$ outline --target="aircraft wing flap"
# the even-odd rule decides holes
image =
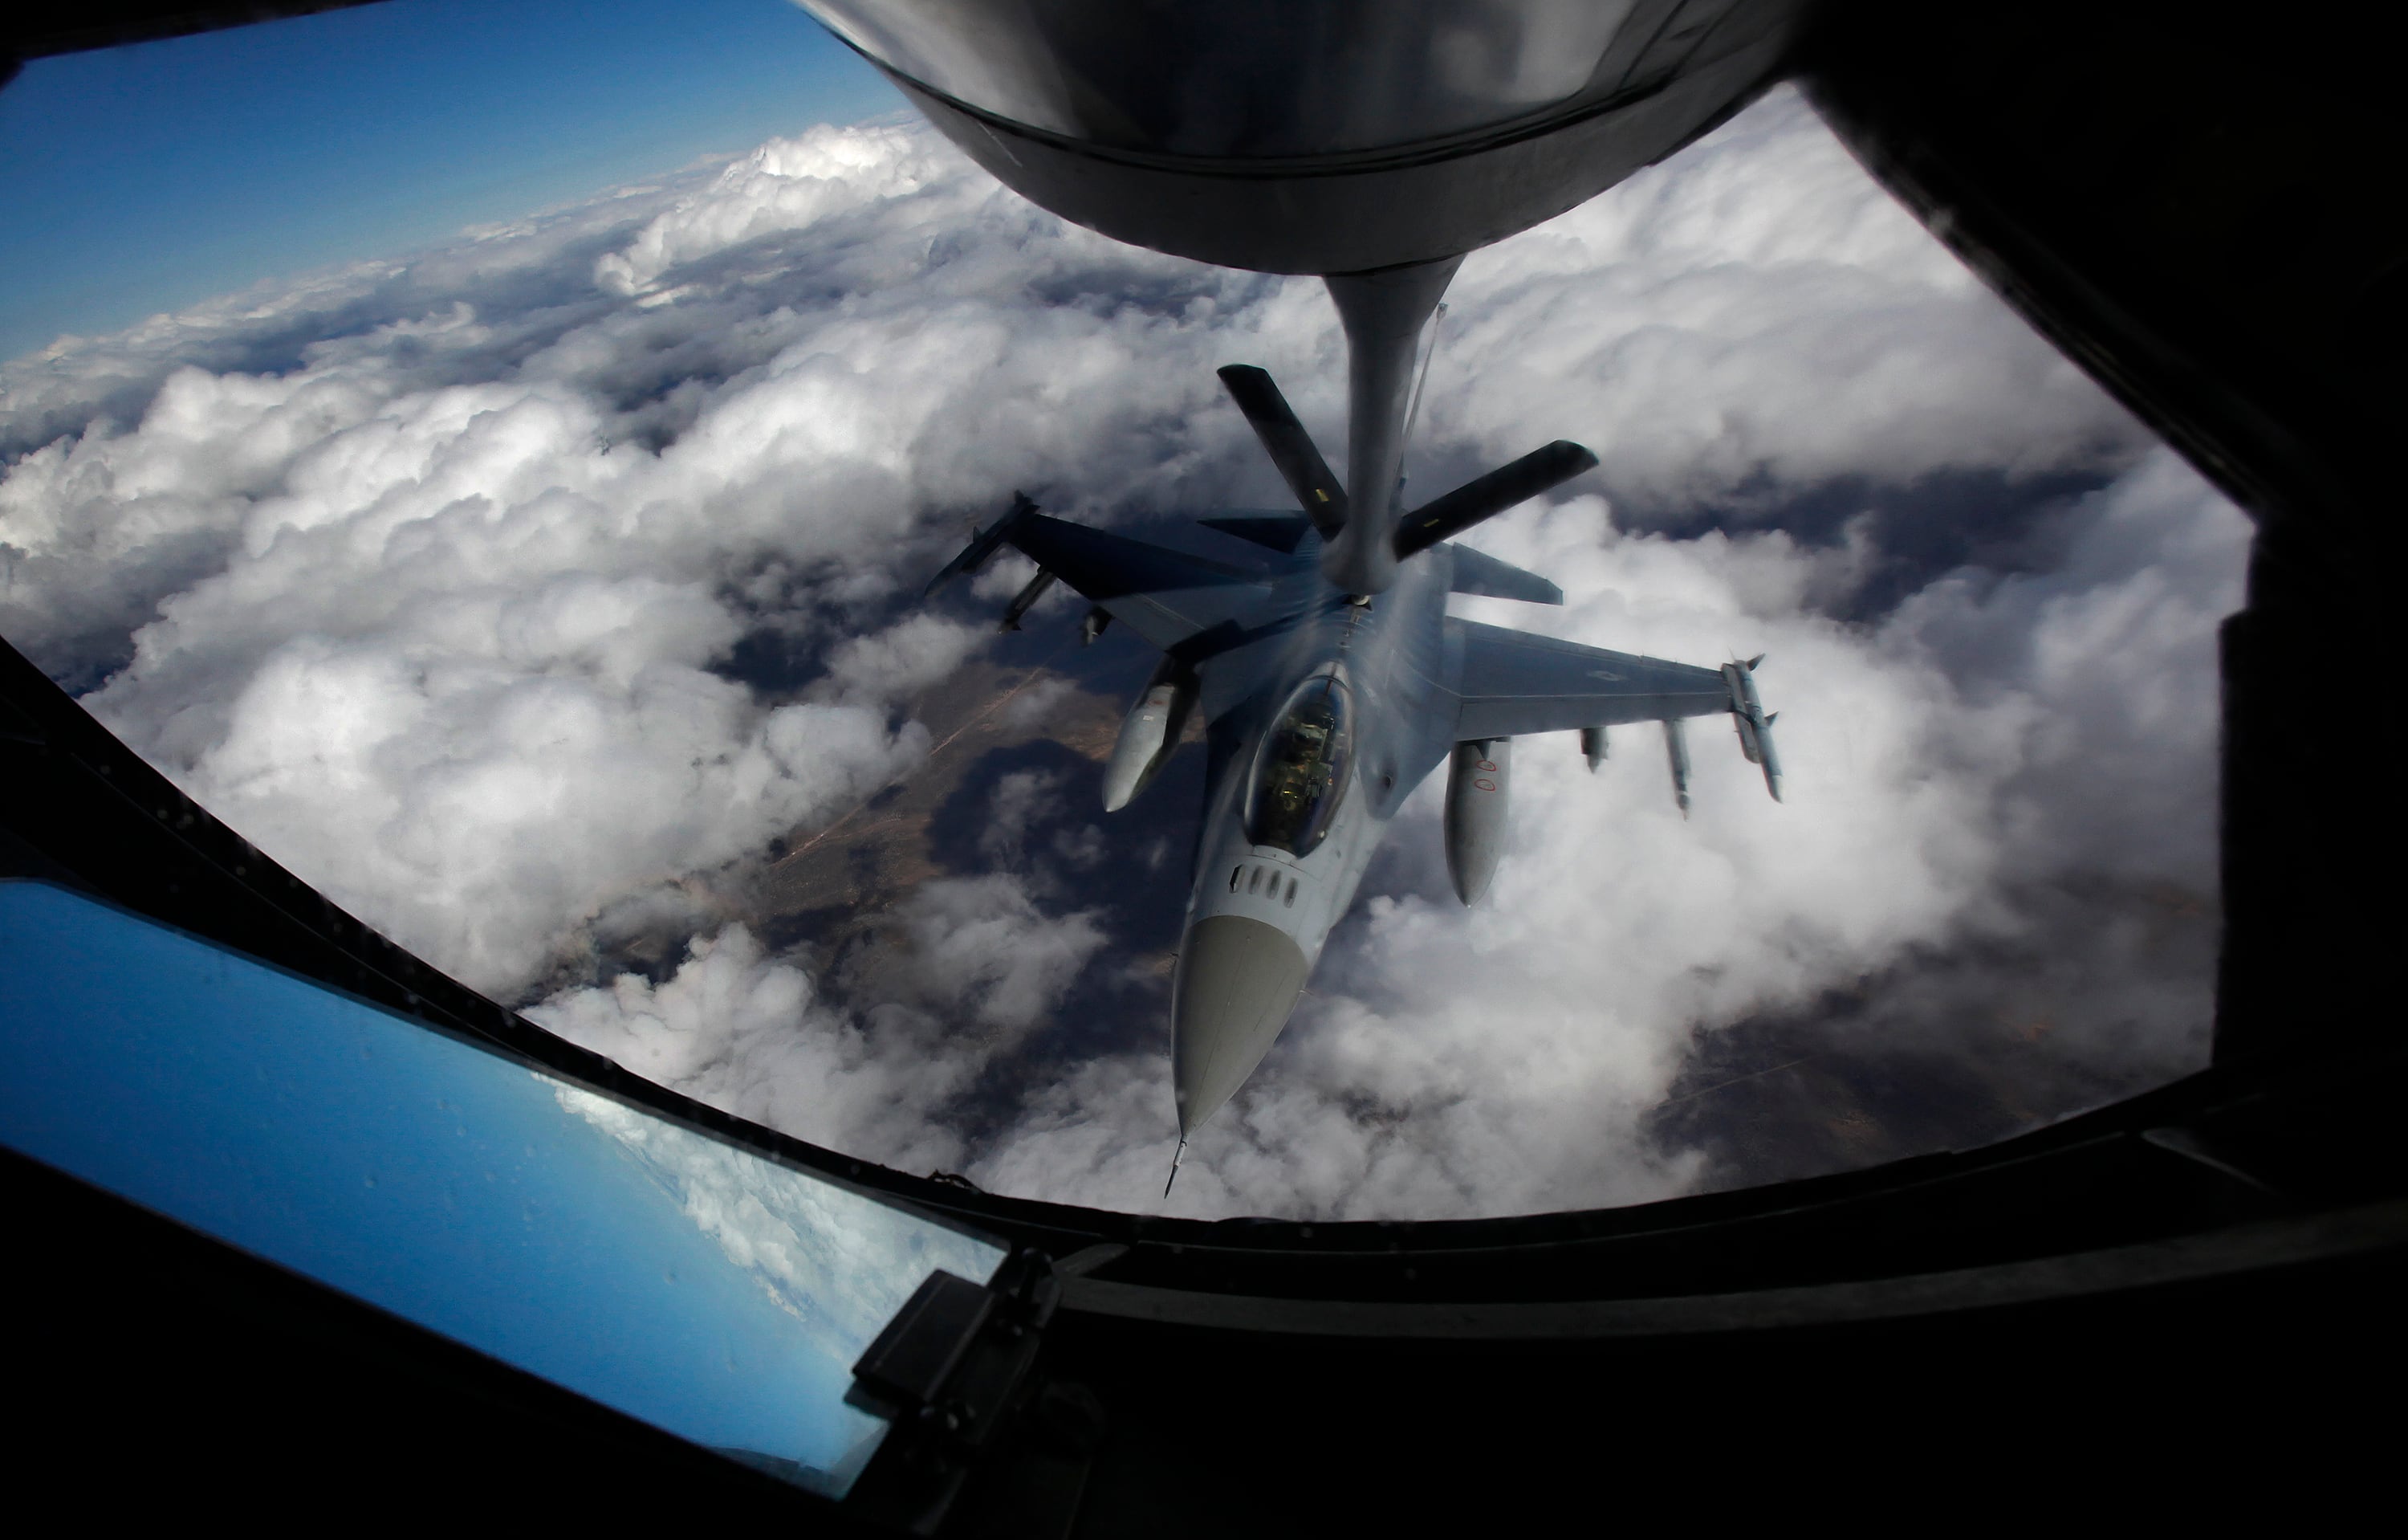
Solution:
[[[1713,714],[1730,710],[1730,691],[1719,670],[1601,649],[1448,617],[1449,651],[1459,658],[1455,687],[1460,702],[1455,737],[1464,741]]]
[[[1201,632],[1228,624],[1256,607],[1269,591],[1266,580],[1242,569],[1032,511],[1015,520],[1005,538],[1010,544],[1155,646],[1168,651]]]

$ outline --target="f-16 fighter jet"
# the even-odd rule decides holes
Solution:
[[[1546,732],[1577,732],[1592,770],[1605,757],[1611,727],[1661,723],[1679,806],[1688,808],[1684,718],[1727,713],[1776,799],[1781,771],[1750,661],[1711,669],[1598,649],[1448,616],[1451,592],[1560,604],[1554,583],[1451,540],[1449,537],[1598,463],[1584,447],[1560,440],[1399,516],[1377,498],[1350,499],[1266,372],[1236,365],[1219,373],[1293,489],[1302,512],[1207,517],[1198,522],[1268,550],[1254,564],[1222,563],[1047,515],[1024,496],[929,583],[929,592],[1010,544],[1039,564],[1004,617],[1010,628],[1057,579],[1089,600],[1088,636],[1117,620],[1164,654],[1124,724],[1103,776],[1103,805],[1115,812],[1142,791],[1174,752],[1191,713],[1201,711],[1208,751],[1207,791],[1173,991],[1172,1048],[1180,1146],[1239,1090],[1286,1023],[1332,927],[1350,906],[1370,856],[1402,801],[1441,760],[1450,763],[1444,821],[1446,860],[1455,891],[1468,906],[1485,892],[1502,852],[1513,739]],[[1385,580],[1376,588],[1329,576],[1332,554],[1370,551]]]
[[[981,166],[1039,205],[1112,237],[1208,263],[1325,279],[1349,340],[1349,468],[1341,485],[1260,369],[1221,371],[1299,501],[1301,515],[1224,526],[1282,558],[1268,577],[1053,520],[1023,503],[978,538],[947,575],[1012,543],[1043,569],[1006,619],[1010,626],[1055,577],[1093,599],[1089,628],[1116,617],[1164,649],[1165,662],[1127,722],[1106,781],[1110,807],[1136,793],[1200,707],[1212,754],[1199,863],[1175,989],[1174,1052],[1182,1139],[1228,1101],[1283,1027],[1331,924],[1347,908],[1381,828],[1424,774],[1453,754],[1447,828],[1451,870],[1467,902],[1483,891],[1497,857],[1512,736],[1581,729],[1594,762],[1611,725],[1662,720],[1685,808],[1684,717],[1728,710],[1777,794],[1778,771],[1748,664],[1710,670],[1584,649],[1446,617],[1450,590],[1557,602],[1552,583],[1446,542],[1457,532],[1595,464],[1587,450],[1560,441],[1407,513],[1397,503],[1415,352],[1463,255],[1560,213],[1709,132],[1779,76],[1806,0],[1329,0],[1139,5],[1079,0],[801,0]]]

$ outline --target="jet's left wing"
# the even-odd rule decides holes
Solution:
[[[1044,574],[1059,580],[1159,648],[1168,651],[1198,634],[1234,622],[1257,607],[1269,592],[1268,580],[1260,574],[1043,514],[1024,497],[997,525],[981,532],[968,548],[929,584],[930,591],[959,571],[975,570],[997,544],[1009,544],[1035,560]]]
[[[1460,741],[1714,714],[1731,711],[1731,687],[1719,670],[1604,650],[1450,617],[1445,620],[1448,655],[1456,660],[1455,688],[1460,702],[1455,738]]]

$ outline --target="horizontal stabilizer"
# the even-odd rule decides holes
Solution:
[[[1454,563],[1452,592],[1559,606],[1564,597],[1560,587],[1542,577],[1466,546],[1453,546]]]
[[[1760,654],[1743,663],[1726,664],[1721,669],[1728,693],[1728,708],[1733,716],[1744,756],[1761,769],[1769,793],[1777,801],[1782,800],[1782,770],[1770,733],[1776,715],[1764,712],[1754,677],[1756,668],[1762,663],[1766,655]]]
[[[1217,371],[1226,388],[1243,412],[1308,517],[1326,538],[1335,535],[1345,523],[1346,500],[1342,487],[1267,371],[1254,366],[1231,365]]]
[[[1598,459],[1587,448],[1568,440],[1558,440],[1450,491],[1404,517],[1396,532],[1394,549],[1399,559],[1412,555],[1598,466]]]
[[[1007,539],[1017,523],[1037,511],[1037,505],[1023,493],[1015,492],[1012,507],[992,525],[976,532],[968,545],[932,578],[924,590],[924,600],[958,574],[978,571]]]

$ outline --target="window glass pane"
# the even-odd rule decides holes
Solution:
[[[986,1282],[1006,1253],[999,1246],[893,1208],[228,952],[50,885],[13,881],[0,888],[0,1141],[24,1154],[692,1441],[726,1451],[828,1495],[840,1497],[886,1429],[882,1421],[844,1403],[853,1361],[914,1289],[936,1268]]]

